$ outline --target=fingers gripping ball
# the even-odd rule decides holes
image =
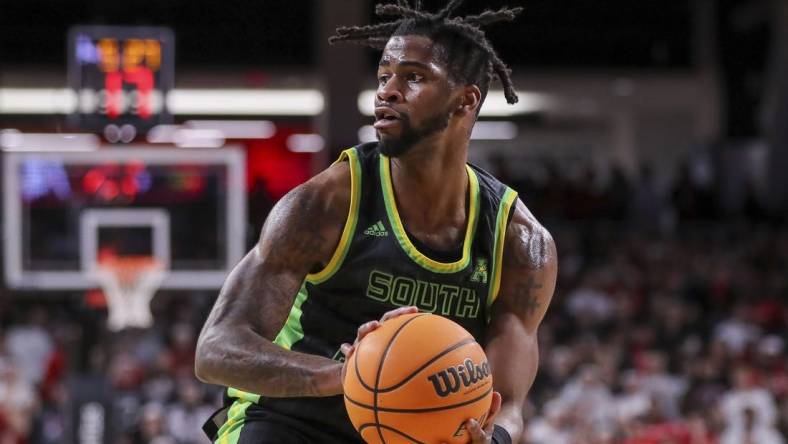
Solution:
[[[347,369],[343,383],[345,404],[351,421],[366,443],[469,443],[471,438],[465,427],[466,420],[474,417],[483,425],[491,404],[493,384],[489,365],[482,348],[468,332],[455,322],[437,315],[418,313],[399,316],[387,321],[360,341],[347,363]]]

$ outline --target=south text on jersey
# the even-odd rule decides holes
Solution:
[[[398,306],[417,306],[421,311],[462,318],[475,318],[479,315],[480,302],[475,289],[450,284],[429,282],[404,276],[398,276],[378,270],[370,271],[366,292],[366,296],[377,301]]]

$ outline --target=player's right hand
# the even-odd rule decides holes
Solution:
[[[387,312],[378,320],[373,320],[361,325],[358,329],[356,338],[353,344],[343,343],[340,347],[340,351],[344,354],[345,358],[341,373],[341,380],[344,381],[346,372],[347,363],[355,350],[359,342],[367,335],[371,332],[380,327],[381,323],[399,316],[418,312],[418,308],[414,306],[409,306],[407,307],[401,307]]]

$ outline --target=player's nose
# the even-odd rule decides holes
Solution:
[[[384,83],[379,86],[376,93],[377,103],[398,103],[403,100],[403,96],[397,87],[397,82],[391,79]]]

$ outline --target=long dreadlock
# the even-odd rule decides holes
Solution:
[[[449,0],[445,7],[434,14],[421,9],[422,0],[396,0],[396,3],[377,4],[375,10],[377,16],[394,18],[394,20],[366,26],[347,26],[336,28],[336,34],[329,38],[329,43],[344,41],[357,43],[379,49],[383,49],[391,36],[402,35],[423,34],[444,46],[449,55],[446,61],[453,67],[448,72],[456,78],[478,84],[483,93],[482,100],[486,94],[491,78],[496,77],[501,81],[507,102],[514,105],[518,100],[510,75],[510,69],[499,57],[480,27],[500,22],[511,22],[524,8],[502,8],[497,11],[487,10],[480,14],[461,17],[452,17],[452,13],[462,4],[463,0]]]

